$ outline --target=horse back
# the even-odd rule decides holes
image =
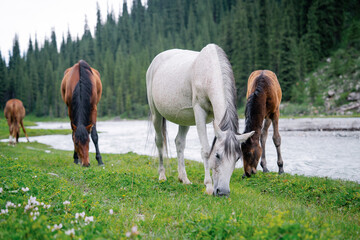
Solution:
[[[5,118],[10,119],[13,121],[15,120],[18,121],[22,120],[25,116],[25,109],[22,102],[18,99],[11,99],[7,101],[4,111]]]
[[[266,105],[270,106],[272,107],[274,111],[279,107],[281,101],[282,95],[281,87],[280,86],[279,82],[275,73],[269,70],[258,70],[253,72],[252,72],[248,79],[247,92],[246,96],[247,100],[250,96],[250,95],[257,91],[261,90],[262,93],[266,95]]]
[[[192,87],[191,82],[192,74],[191,69],[194,63],[195,58],[198,56],[199,52],[176,49],[172,49],[161,53],[156,56],[150,65],[147,71],[146,77],[147,93],[150,109],[152,113],[157,112],[168,120],[181,125],[195,125],[195,120],[192,105]]]
[[[63,79],[61,85],[61,93],[63,101],[67,104],[68,107],[70,107],[72,98],[73,92],[80,79],[79,65],[80,61],[73,66],[65,70]],[[101,98],[102,94],[102,85],[99,72],[95,69],[91,67],[92,74],[90,74],[90,78],[92,83],[92,89],[91,104],[93,105],[97,105]]]

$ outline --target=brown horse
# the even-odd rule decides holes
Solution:
[[[89,142],[90,140],[89,135],[90,133],[96,149],[96,158],[99,165],[103,165],[102,158],[99,151],[98,142],[98,136],[96,128],[97,110],[97,105],[100,100],[102,92],[102,86],[99,72],[95,69],[91,68],[85,61],[81,60],[70,68],[67,69],[64,73],[64,77],[61,84],[61,90],[62,98],[68,107],[68,114],[71,122],[72,132],[73,130],[72,136],[74,144],[74,163],[78,164],[79,156],[82,166],[90,166],[89,159]]]
[[[283,173],[283,162],[280,150],[281,139],[278,128],[279,110],[282,94],[281,87],[274,72],[267,70],[259,70],[252,72],[248,80],[247,93],[246,97],[247,101],[245,112],[245,133],[255,131],[255,134],[244,143],[242,145],[244,168],[244,177],[246,176],[250,177],[252,173],[254,175],[261,155],[261,165],[264,172],[269,172],[266,165],[265,146],[269,127],[272,121],[273,127],[273,141],[277,151],[277,164],[279,168],[279,174]],[[261,143],[261,148],[259,145],[259,138]]]
[[[6,118],[8,123],[10,135],[9,138],[9,143],[10,145],[14,145],[19,142],[18,141],[20,130],[20,124],[26,137],[28,142],[29,142],[29,140],[23,124],[23,119],[25,116],[25,109],[23,105],[22,101],[21,101],[17,99],[11,99],[7,101],[4,111],[5,118]]]

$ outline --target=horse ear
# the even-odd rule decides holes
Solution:
[[[91,132],[93,125],[94,124],[89,124],[89,125],[85,127],[88,132]]]
[[[215,135],[218,139],[221,139],[224,135],[224,133],[217,124],[214,123],[216,122],[213,123]]]
[[[75,133],[77,128],[72,122],[71,124],[72,128]]]
[[[252,132],[246,133],[239,135],[236,136],[238,141],[240,142],[238,143],[242,143],[244,142],[249,138],[256,132],[254,131],[250,131]]]

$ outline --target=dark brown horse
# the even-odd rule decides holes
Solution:
[[[91,67],[85,61],[81,60],[70,68],[65,71],[61,86],[61,90],[62,98],[68,107],[68,113],[71,123],[73,134],[72,134],[74,145],[74,163],[78,164],[79,156],[82,166],[90,166],[89,159],[89,142],[90,140],[89,135],[90,133],[96,149],[96,158],[99,165],[103,165],[102,158],[99,151],[98,142],[98,136],[96,128],[97,110],[97,105],[100,100],[102,92],[102,86],[99,72]]]
[[[245,133],[255,131],[255,134],[244,143],[242,145],[244,168],[244,176],[250,177],[252,173],[254,175],[261,155],[261,165],[264,172],[269,172],[266,165],[265,146],[269,127],[272,121],[273,127],[273,141],[277,151],[277,162],[279,169],[279,174],[283,173],[283,162],[280,151],[281,139],[279,132],[278,123],[280,113],[279,110],[282,94],[281,87],[274,72],[267,70],[259,70],[252,72],[248,80],[247,91],[247,102],[245,112]],[[259,144],[259,139],[261,143],[261,148]]]
[[[23,105],[22,101],[21,101],[17,99],[11,99],[7,101],[4,111],[5,118],[6,118],[8,123],[10,135],[9,138],[9,143],[10,145],[14,145],[19,142],[18,141],[20,130],[20,124],[26,137],[28,142],[29,142],[29,140],[23,124],[23,119],[25,116],[25,109]]]

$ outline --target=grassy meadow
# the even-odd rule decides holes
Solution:
[[[156,158],[134,154],[103,154],[104,167],[98,167],[94,154],[90,154],[91,167],[86,168],[73,164],[72,151],[55,150],[45,145],[34,142],[20,143],[14,147],[0,142],[0,239],[360,239],[360,185],[354,182],[312,177],[296,176],[285,174],[280,176],[275,173],[264,174],[260,171],[254,178],[242,179],[243,169],[236,169],[231,180],[231,192],[229,198],[220,198],[206,195],[203,183],[204,173],[203,164],[192,161],[186,161],[187,173],[193,185],[183,185],[177,181],[177,159],[166,159],[167,182],[158,181],[157,167],[158,163]],[[0,124],[0,138],[7,138],[9,133],[2,118]],[[29,135],[53,134],[50,130],[28,130]],[[30,121],[26,125],[35,124]]]

